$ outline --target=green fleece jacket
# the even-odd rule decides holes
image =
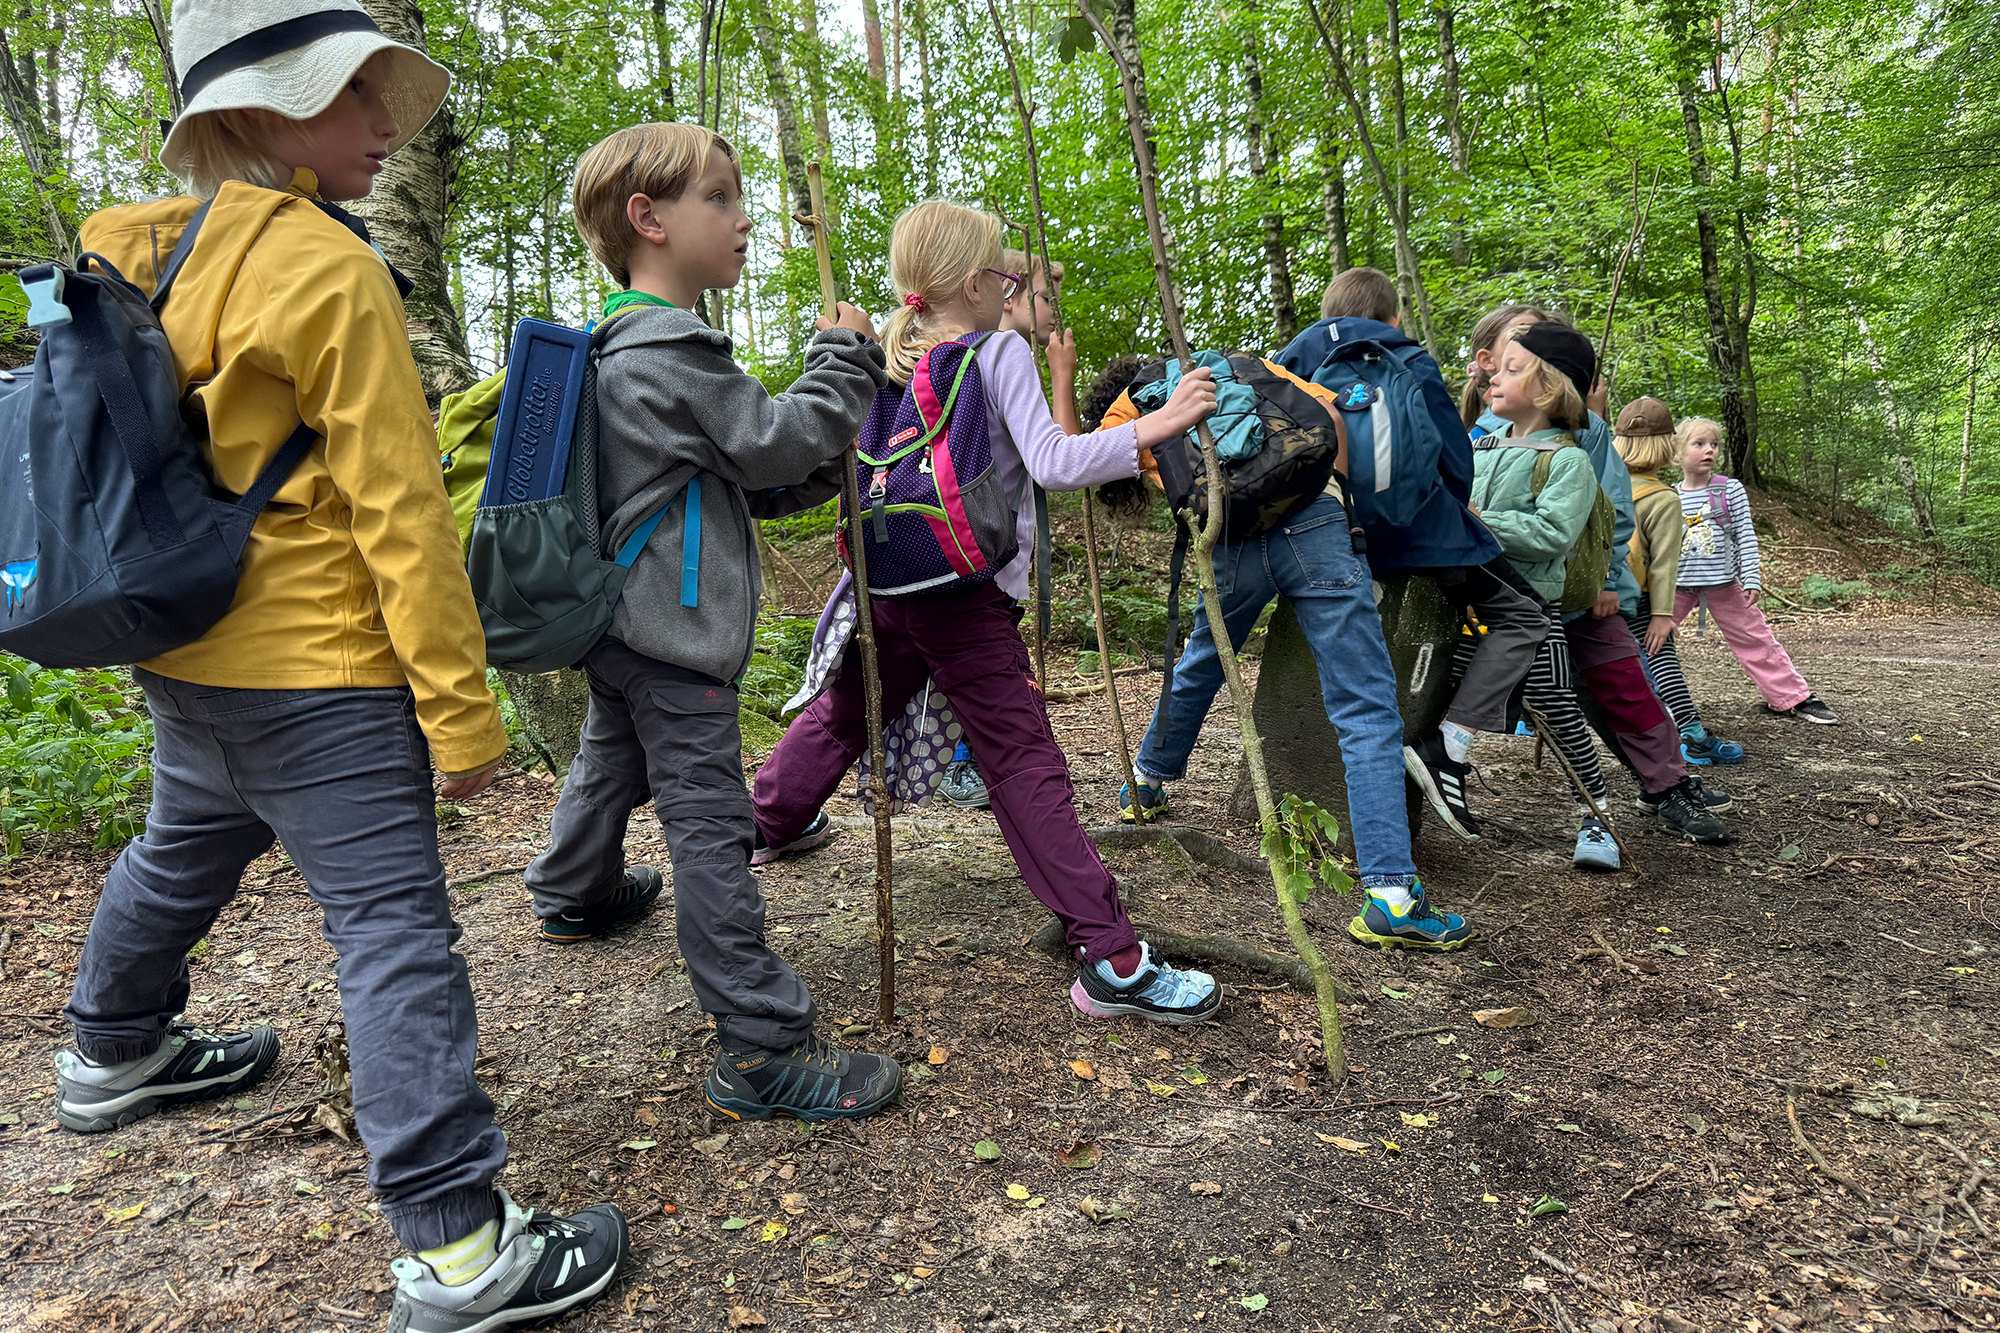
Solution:
[[[1600,485],[1588,456],[1567,431],[1545,430],[1520,439],[1485,436],[1476,442],[1471,504],[1497,538],[1508,560],[1546,601],[1559,602],[1563,592],[1567,558],[1586,525]],[[1538,456],[1554,451],[1548,479],[1539,496],[1533,494],[1533,473]]]

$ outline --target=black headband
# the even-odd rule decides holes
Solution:
[[[355,10],[333,9],[300,16],[249,33],[222,46],[196,62],[181,81],[182,104],[190,103],[202,89],[222,76],[271,57],[303,47],[326,36],[344,32],[380,32],[378,25],[366,14]]]

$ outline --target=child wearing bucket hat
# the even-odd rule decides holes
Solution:
[[[177,273],[160,316],[219,488],[241,494],[303,422],[313,443],[254,523],[231,608],[203,637],[134,668],[155,724],[153,799],[145,830],[108,872],[66,1011],[75,1045],[58,1053],[58,1122],[77,1132],[111,1131],[178,1104],[241,1094],[280,1054],[272,1026],[216,1037],[179,1020],[190,994],[187,954],[237,892],[244,867],[279,841],[303,874],[336,954],[358,1129],[373,1159],[369,1180],[406,1255],[391,1265],[399,1281],[392,1325],[419,1333],[453,1333],[545,1319],[599,1297],[630,1250],[625,1219],[608,1203],[560,1219],[520,1208],[493,1184],[507,1158],[493,1103],[474,1078],[477,1016],[438,853],[432,768],[444,772],[443,796],[469,798],[491,784],[508,742],[484,678],[483,644],[393,271],[367,242],[365,228],[327,201],[364,197],[384,162],[431,119],[450,85],[446,70],[380,32],[355,0],[180,0],[174,7],[174,63],[186,110],[167,135],[160,160],[196,194],[107,210],[86,222],[80,241],[145,291]]]

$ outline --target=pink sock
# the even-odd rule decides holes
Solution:
[[[1119,977],[1129,978],[1135,976],[1142,964],[1144,956],[1139,945],[1134,944],[1108,955],[1104,961],[1108,962]]]

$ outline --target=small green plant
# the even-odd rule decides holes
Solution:
[[[1264,835],[1259,851],[1283,872],[1285,890],[1301,905],[1307,902],[1315,879],[1325,887],[1343,895],[1353,890],[1354,882],[1341,867],[1335,847],[1339,832],[1337,818],[1316,804],[1289,793],[1280,800],[1278,824]]]
[[[20,857],[28,840],[84,831],[92,834],[95,849],[117,848],[138,834],[143,823],[153,729],[128,674],[107,670],[69,671],[44,669],[14,658],[0,658],[0,671],[5,673],[5,703],[0,705],[0,833],[7,858]]]
[[[753,655],[738,690],[743,708],[782,724],[782,707],[803,681],[815,626],[813,618],[781,615],[767,611],[758,617]]]
[[[1801,600],[1811,606],[1846,605],[1872,591],[1866,580],[1843,582],[1818,574],[1808,574],[1802,580],[1798,590]]]

